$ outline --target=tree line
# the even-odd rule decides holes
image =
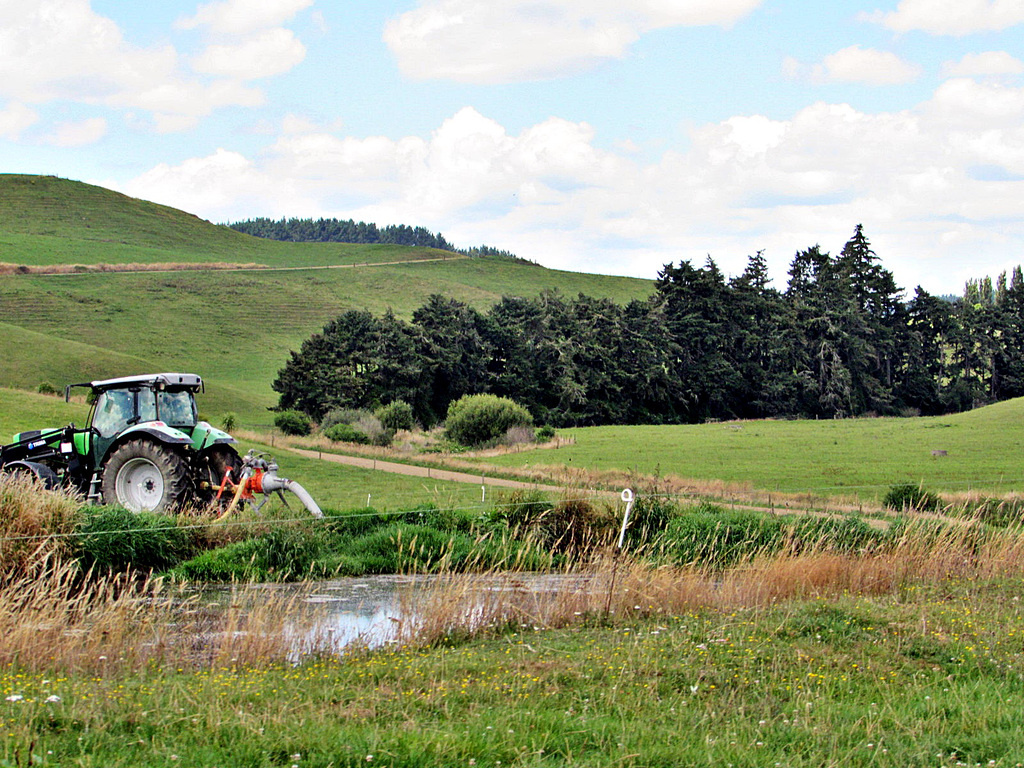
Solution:
[[[702,267],[668,264],[658,273],[653,296],[621,306],[606,299],[546,292],[531,298],[506,296],[484,313],[452,298],[434,295],[405,322],[389,312],[380,318],[360,309],[346,312],[304,342],[280,371],[274,385],[282,408],[297,408],[317,419],[334,407],[374,407],[401,399],[411,404],[418,419],[427,426],[443,418],[449,403],[465,394],[490,393],[512,398],[530,410],[537,423],[558,426],[641,423],[684,423],[737,418],[941,414],[1024,394],[1024,279],[1018,266],[1011,275],[969,282],[963,297],[952,300],[933,296],[919,287],[908,300],[878,258],[859,224],[841,252],[834,256],[815,246],[794,255],[785,290],[772,287],[762,252],[752,255],[742,275],[727,279],[710,256]]]
[[[474,257],[494,257],[524,261],[511,252],[484,245],[466,249],[455,248],[440,232],[436,234],[423,227],[403,225],[390,225],[379,227],[375,224],[334,218],[282,218],[277,220],[264,217],[257,218],[227,224],[230,228],[252,236],[288,242],[336,242],[358,244],[384,244],[425,247],[448,251]]]

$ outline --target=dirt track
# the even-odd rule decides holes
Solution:
[[[561,486],[540,484],[501,478],[489,477],[484,474],[476,474],[391,462],[378,459],[341,455],[291,447],[286,449],[308,458],[318,459],[360,468],[439,480],[507,488],[539,490],[549,492],[559,492],[565,489]]]

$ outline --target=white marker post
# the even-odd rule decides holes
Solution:
[[[621,498],[626,504],[624,515],[616,550],[614,555],[612,572],[605,610],[605,621],[610,616],[612,600],[614,593],[615,585],[619,561],[619,557],[621,553],[634,499],[634,495],[631,489],[627,488],[622,491]]]
[[[626,504],[622,525],[617,545],[617,549],[621,551],[624,544],[624,539],[628,524],[634,500],[634,495],[631,489],[627,488],[622,491],[621,498]]]

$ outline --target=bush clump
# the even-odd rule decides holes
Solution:
[[[274,421],[274,425],[287,435],[300,436],[304,436],[309,435],[312,429],[312,423],[309,417],[305,413],[295,410],[287,410],[279,412]]]
[[[368,436],[351,425],[344,423],[338,423],[328,427],[323,431],[323,435],[332,441],[353,443],[360,444],[368,444],[371,442]]]
[[[487,522],[494,526],[504,525],[518,537],[523,537],[558,554],[572,553],[578,555],[609,543],[617,532],[614,512],[602,504],[596,504],[588,499],[569,496],[553,501],[539,491],[517,490],[502,498],[495,504],[487,518]]]
[[[904,511],[908,509],[919,511],[934,511],[940,506],[941,501],[937,495],[927,491],[920,486],[910,483],[893,485],[884,498],[883,502],[885,507],[898,511]]]
[[[447,436],[456,443],[469,447],[478,447],[495,441],[514,427],[532,426],[533,418],[525,408],[510,399],[488,394],[480,395],[465,395],[450,405],[445,424]]]
[[[680,514],[680,510],[676,504],[666,497],[655,494],[637,495],[634,502],[628,527],[626,533],[626,542],[633,546],[655,542],[666,529],[672,519]]]
[[[337,441],[382,446],[390,446],[394,431],[384,426],[379,418],[371,411],[363,409],[335,408],[326,414],[320,424],[321,433],[329,439]],[[335,427],[348,427],[336,431]],[[332,435],[348,435],[341,437],[334,437]],[[356,437],[356,432],[362,437]]]
[[[384,428],[393,432],[404,430],[412,430],[415,425],[414,413],[411,405],[403,400],[396,400],[377,410],[375,414]]]

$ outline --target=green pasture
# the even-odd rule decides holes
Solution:
[[[830,420],[758,421],[662,426],[611,426],[559,431],[561,436],[574,438],[577,443],[554,450],[534,450],[485,460],[499,466],[540,468],[552,466],[589,470],[619,470],[749,484],[753,489],[788,492],[808,492],[824,496],[847,495],[878,500],[893,483],[921,483],[930,490],[952,492],[975,490],[1005,493],[1024,491],[1024,399],[1015,399],[961,414],[938,417]],[[948,455],[935,457],[932,452],[945,450]]]
[[[282,448],[257,444],[243,443],[239,450],[242,454],[251,446],[270,453],[280,465],[279,476],[295,480],[308,490],[321,507],[339,510],[355,509],[371,506],[381,511],[392,512],[411,509],[424,504],[434,504],[442,508],[462,510],[468,512],[482,511],[487,507],[482,501],[481,487],[477,485],[408,476],[358,468],[300,456]],[[301,504],[289,496],[288,502],[293,510],[302,510]],[[494,498],[495,491],[487,489],[488,503]],[[280,501],[274,500],[274,504],[281,507]]]

